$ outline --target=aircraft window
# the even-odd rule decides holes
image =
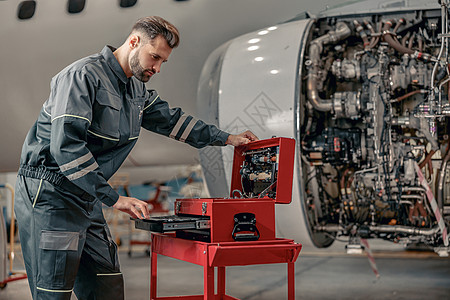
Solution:
[[[70,14],[74,14],[79,13],[84,9],[86,0],[69,0],[68,3],[68,11]]]
[[[131,7],[135,5],[137,1],[138,0],[122,0],[118,1],[120,2],[120,7],[125,8]]]
[[[32,18],[35,12],[36,6],[36,1],[23,1],[19,4],[18,9],[18,18],[22,20],[24,20]]]

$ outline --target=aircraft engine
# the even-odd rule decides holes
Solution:
[[[338,238],[353,243],[361,238],[378,238],[406,244],[426,244],[445,256],[448,251],[447,229],[450,221],[450,104],[449,100],[450,80],[448,2],[435,0],[431,5],[384,9],[370,9],[366,12],[326,12],[315,18],[299,18],[231,40],[212,53],[205,65],[199,87],[199,110],[204,118],[234,133],[250,128],[261,138],[273,136],[291,136],[297,139],[296,172],[292,204],[277,208],[277,227],[281,235],[295,237],[305,244],[305,232],[316,247],[328,247]],[[231,153],[228,149],[215,150],[208,148],[199,152],[209,190],[212,196],[223,196],[229,185]]]

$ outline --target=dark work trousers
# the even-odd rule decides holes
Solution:
[[[117,247],[112,238],[102,212],[102,205],[100,201],[85,201],[70,192],[52,184],[45,180],[26,177],[19,175],[16,184],[15,210],[25,264],[32,296],[34,300],[61,299],[70,299],[73,290],[79,300],[92,299],[118,300],[124,298],[124,288],[123,279],[118,260]]]

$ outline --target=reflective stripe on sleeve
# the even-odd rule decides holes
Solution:
[[[98,164],[94,161],[95,162],[85,168],[79,171],[67,176],[68,179],[72,181],[82,177],[91,171],[96,170],[94,169],[98,168]]]
[[[169,136],[170,138],[175,139],[175,138],[178,134],[180,130],[180,129],[186,120],[188,116],[184,115],[182,115],[176,124]]]
[[[92,158],[94,157],[92,155],[89,151],[88,153],[72,161],[61,166],[60,165],[60,169],[63,173],[64,172],[73,168],[75,168],[88,161]]]
[[[199,120],[192,118],[189,123],[187,127],[185,129],[181,137],[180,136],[180,141],[185,142],[187,138],[191,132],[193,128],[197,122]]]
[[[96,133],[90,130],[87,130],[88,133],[92,133],[91,134],[101,138],[113,141],[119,141],[119,139],[117,138],[110,138]]]

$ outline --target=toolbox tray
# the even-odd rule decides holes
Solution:
[[[135,228],[149,231],[162,233],[180,230],[201,229],[210,229],[210,220],[209,216],[198,216],[176,215],[169,215],[167,216],[155,216],[148,219],[131,219],[135,221]]]

